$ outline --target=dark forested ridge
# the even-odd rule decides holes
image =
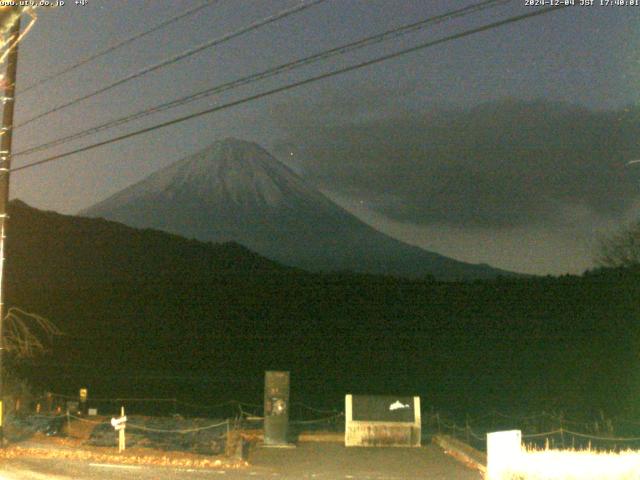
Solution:
[[[357,274],[312,274],[273,263],[236,244],[212,245],[150,230],[138,230],[102,220],[81,218],[36,210],[13,201],[7,243],[7,302],[50,318],[68,334],[55,342],[51,355],[23,368],[39,385],[58,391],[72,391],[86,383],[96,395],[161,395],[206,400],[237,398],[259,401],[264,369],[284,369],[292,371],[292,395],[321,404],[338,405],[346,392],[417,393],[426,404],[464,413],[489,407],[523,410],[561,409],[584,412],[602,409],[608,412],[633,411],[640,388],[640,275],[632,270],[604,270],[579,276],[507,279],[452,283]]]

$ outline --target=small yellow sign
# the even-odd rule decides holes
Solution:
[[[81,388],[79,392],[80,401],[82,402],[86,402],[88,394],[88,390],[85,388]]]

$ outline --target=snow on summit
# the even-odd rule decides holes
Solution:
[[[129,191],[127,195],[118,194],[105,202],[127,202],[142,195],[165,193],[170,196],[176,196],[181,190],[186,189],[193,195],[212,204],[221,201],[230,201],[240,205],[261,204],[274,207],[282,202],[286,190],[304,192],[305,188],[303,181],[294,173],[257,144],[233,138],[228,138],[217,142],[194,155],[175,163],[122,192],[123,194]]]

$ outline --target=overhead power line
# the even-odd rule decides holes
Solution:
[[[34,121],[93,97],[113,89],[128,82],[141,77],[147,74],[182,60],[214,46],[218,45],[260,28],[264,26],[297,13],[324,2],[325,0],[313,0],[279,12],[218,38],[209,41],[194,48],[154,65],[148,67],[136,73],[127,76],[95,91],[55,107],[37,115],[15,126],[14,129],[22,127]]]
[[[15,172],[27,169],[47,163],[60,160],[75,154],[81,153],[170,126],[246,103],[322,80],[340,75],[402,56],[448,42],[507,25],[567,8],[568,4],[555,7],[550,7],[512,17],[444,37],[372,59],[295,82],[221,105],[138,130],[67,152],[49,157],[18,167],[11,168],[10,172]]]
[[[340,55],[419,31],[429,26],[461,17],[511,2],[513,0],[486,0],[478,3],[393,29],[330,49],[247,76],[229,82],[223,83],[178,99],[148,108],[143,110],[84,130],[43,144],[28,148],[13,155],[14,157],[26,155],[45,150],[118,126],[164,111],[221,93],[225,91],[273,77],[286,71],[290,71]]]
[[[116,43],[85,58],[73,64],[47,76],[18,91],[18,94],[23,94],[44,84],[52,81],[70,72],[118,49],[134,42],[148,35],[166,27],[198,12],[220,1],[221,0],[207,0],[204,4],[200,5],[168,19],[151,28]]]

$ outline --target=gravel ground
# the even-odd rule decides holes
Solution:
[[[300,478],[337,479],[401,480],[406,479],[439,479],[480,480],[481,474],[464,466],[445,454],[439,447],[432,445],[420,448],[346,448],[342,445],[333,443],[304,443],[293,449],[279,449],[257,448],[250,452],[249,463],[254,466],[258,466],[273,469],[288,479]]]
[[[268,448],[256,447],[251,449],[248,466],[240,468],[223,467],[207,469],[102,463],[94,460],[71,460],[67,458],[35,458],[20,456],[10,456],[0,460],[0,478],[4,480],[57,480],[84,479],[127,480],[132,479],[153,480],[227,478],[231,480],[266,479],[281,479],[285,480],[302,479],[336,480],[341,479],[366,480],[400,480],[421,479],[444,480],[480,480],[481,476],[477,471],[471,470],[444,454],[440,448],[433,445],[417,449],[391,448],[349,448],[333,443],[304,443],[295,448]]]

